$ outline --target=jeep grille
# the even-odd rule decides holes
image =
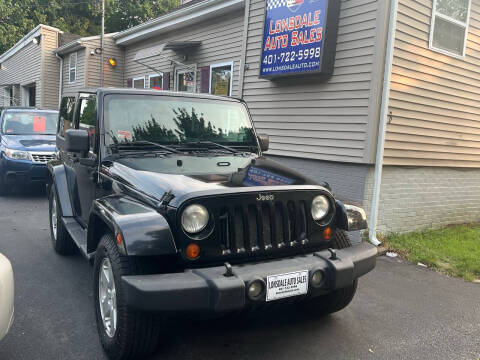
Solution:
[[[213,217],[214,225],[213,231],[207,238],[197,241],[202,250],[201,262],[215,259],[223,261],[245,257],[261,257],[284,253],[292,254],[299,253],[310,247],[328,247],[328,242],[324,241],[322,234],[324,228],[330,224],[320,225],[314,222],[310,214],[310,206],[313,199],[316,195],[325,194],[331,199],[332,208],[334,209],[334,201],[328,193],[319,191],[285,191],[283,192],[273,192],[274,197],[261,198],[258,193],[247,193],[216,197],[209,197],[189,200],[182,208],[193,203],[199,203],[205,206]],[[184,246],[192,240],[182,232]]]

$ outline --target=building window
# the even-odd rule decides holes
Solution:
[[[216,64],[210,66],[210,94],[227,96],[231,96],[232,90],[232,80],[233,64],[231,61],[230,63]]]
[[[150,89],[161,90],[163,89],[163,74],[151,74],[153,75],[149,75],[149,87]]]
[[[177,70],[176,73],[176,91],[183,92],[195,92],[196,88],[196,72],[189,69],[190,70]]]
[[[434,0],[430,36],[430,48],[440,52],[458,57],[465,57],[466,39],[468,34],[468,30],[470,7],[470,0]]]
[[[133,78],[132,85],[133,88],[140,89],[144,89],[145,87],[145,77],[140,77],[136,78]]]
[[[77,52],[70,54],[69,61],[69,83],[74,83],[76,80],[77,59],[77,58]]]

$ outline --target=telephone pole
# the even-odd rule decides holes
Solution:
[[[100,79],[100,86],[103,87],[104,79],[104,36],[105,16],[105,0],[102,0],[102,13],[101,32],[101,60]]]

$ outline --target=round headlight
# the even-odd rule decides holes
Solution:
[[[319,195],[314,198],[312,202],[311,211],[312,216],[314,220],[318,221],[324,218],[328,213],[330,208],[330,204],[329,201],[326,196],[322,195]]]
[[[181,218],[181,223],[183,228],[187,233],[194,234],[198,233],[204,229],[207,225],[209,220],[209,214],[207,210],[204,206],[198,204],[194,204],[187,207],[183,212]]]

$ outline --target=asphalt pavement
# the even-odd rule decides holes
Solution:
[[[347,309],[326,318],[311,318],[294,307],[282,308],[240,317],[232,317],[205,321],[175,322],[168,325],[169,338],[162,342],[152,359],[178,360],[187,359],[260,359],[264,360],[323,359],[460,359],[480,360],[480,285],[448,277],[408,263],[381,257],[375,270],[361,279],[356,297]],[[12,262],[15,274],[15,323],[9,334],[0,344],[0,360],[105,359],[98,340],[92,302],[92,268],[80,255],[62,257],[54,253],[51,247],[48,228],[48,204],[44,194],[36,191],[0,198],[0,249]]]

